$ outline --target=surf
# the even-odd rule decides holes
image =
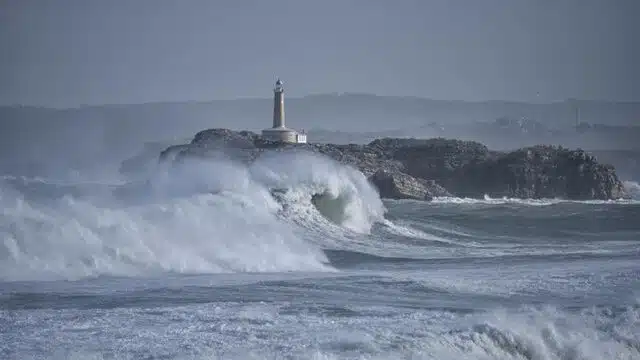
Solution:
[[[146,276],[169,272],[187,274],[245,272],[333,271],[321,248],[330,240],[319,235],[344,232],[368,233],[375,222],[383,219],[384,207],[376,191],[360,172],[322,157],[310,154],[268,154],[249,166],[223,157],[205,160],[190,159],[172,166],[159,166],[143,181],[134,181],[122,184],[94,184],[90,187],[80,183],[59,184],[42,179],[3,179],[0,183],[0,200],[2,211],[0,230],[3,241],[0,245],[0,277],[3,281],[74,279],[101,276]]]

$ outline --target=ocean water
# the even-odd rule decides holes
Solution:
[[[221,158],[205,162],[189,161],[175,168],[157,167],[142,180],[122,179],[105,181],[4,176],[0,183],[0,359],[571,359],[640,359],[640,201],[632,200],[580,202],[541,200],[439,198],[429,203],[414,201],[382,201],[361,173],[316,156],[280,154],[266,157],[248,167]],[[638,183],[628,182],[627,187],[637,193]]]

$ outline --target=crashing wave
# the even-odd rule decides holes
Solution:
[[[376,189],[369,183],[364,175],[355,169],[345,166],[325,157],[312,154],[276,154],[264,156],[251,166],[250,170],[253,178],[270,188],[279,200],[288,207],[289,213],[293,216],[304,216],[313,208],[321,215],[330,221],[349,230],[361,233],[368,233],[375,222],[383,220],[385,209]]]
[[[359,172],[318,156],[299,154],[277,154],[266,156],[249,166],[222,159],[206,161],[189,160],[170,168],[160,168],[145,182],[128,184],[116,187],[109,185],[84,188],[80,195],[71,184],[58,185],[39,180],[22,187],[7,181],[0,182],[0,203],[2,210],[0,221],[0,280],[74,279],[101,275],[144,276],[165,272],[200,273],[283,271],[333,271],[321,249],[323,240],[308,241],[309,234],[299,230],[299,224],[325,227],[320,218],[347,231],[368,232],[374,222],[382,218],[385,209],[376,191]],[[287,189],[278,195],[277,189]]]

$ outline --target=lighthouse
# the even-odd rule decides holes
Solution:
[[[279,142],[292,143],[306,143],[306,134],[298,132],[285,126],[284,92],[283,82],[278,78],[273,89],[274,94],[273,109],[273,119],[272,128],[266,129],[262,131],[262,137],[267,140]]]
[[[284,99],[284,90],[282,80],[278,79],[275,86],[274,91],[274,97],[273,120],[273,128],[285,128]]]

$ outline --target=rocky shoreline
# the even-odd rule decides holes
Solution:
[[[236,131],[218,128],[198,132],[189,144],[171,146],[160,153],[160,161],[178,161],[190,157],[207,158],[221,153],[243,162],[251,162],[266,151],[309,151],[327,156],[341,163],[353,166],[361,171],[379,191],[381,198],[430,200],[435,197],[450,196],[481,198],[485,196],[519,198],[557,198],[579,200],[606,200],[626,197],[623,185],[612,166],[600,163],[592,156],[581,150],[572,150],[560,147],[539,145],[508,152],[491,151],[484,145],[477,142],[438,138],[428,139],[394,138],[377,139],[365,145],[353,144],[344,145],[328,144],[285,144],[266,141],[257,134],[249,131]]]

